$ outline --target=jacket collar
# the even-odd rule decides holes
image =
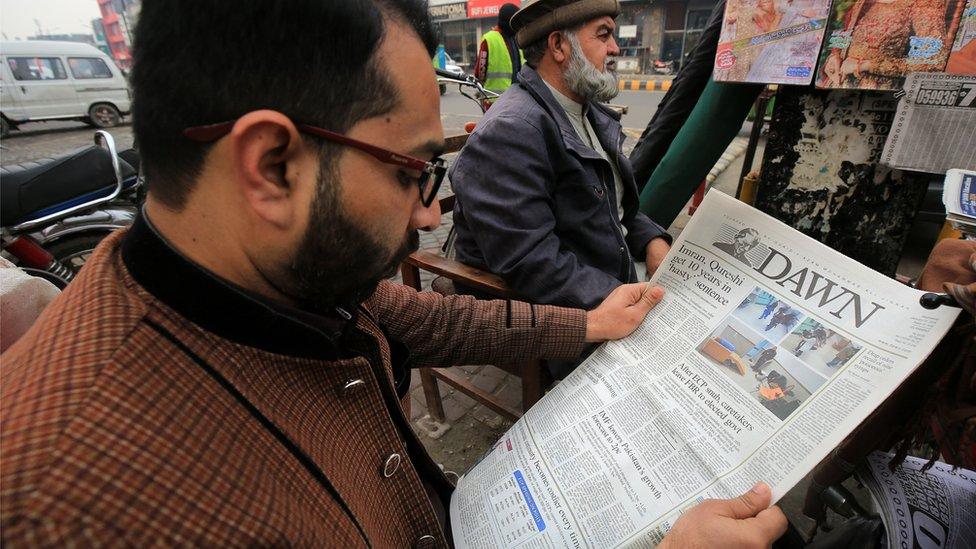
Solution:
[[[604,161],[603,157],[581,141],[566,113],[553,95],[543,78],[531,67],[526,64],[522,68],[518,76],[518,81],[550,115],[556,122],[566,148],[583,158]],[[597,103],[589,101],[585,110],[599,141],[610,156],[617,152],[617,137],[620,131],[619,115]]]
[[[222,279],[185,257],[160,235],[143,211],[137,217],[124,239],[121,252],[123,262],[134,279],[150,293],[193,323],[223,338],[272,353],[318,359],[335,359],[343,356],[340,341],[345,331],[355,323],[356,307],[322,313],[303,310],[272,301]]]

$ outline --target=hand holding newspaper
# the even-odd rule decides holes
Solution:
[[[459,483],[449,508],[457,547],[649,547],[660,542],[682,512],[707,498],[731,498],[763,480],[772,487],[774,501],[787,492],[905,379],[931,351],[953,323],[959,309],[926,310],[918,304],[919,292],[878,274],[735,199],[711,191],[650,282],[664,286],[666,295],[632,336],[605,344],[521,418]]]

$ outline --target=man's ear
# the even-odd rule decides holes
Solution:
[[[547,46],[553,56],[553,58],[558,64],[562,64],[569,59],[570,50],[570,46],[564,34],[559,31],[554,31],[549,34],[547,38]]]
[[[229,144],[237,176],[236,181],[243,202],[256,216],[281,229],[287,229],[303,216],[299,209],[303,201],[297,198],[306,190],[298,188],[300,184],[298,163],[306,149],[297,129],[290,119],[277,111],[261,110],[248,113],[237,120],[229,136]]]

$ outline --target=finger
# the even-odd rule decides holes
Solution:
[[[664,295],[664,289],[658,285],[652,286],[649,284],[642,284],[642,290],[640,299],[636,305],[642,309],[645,314],[660,302]]]
[[[754,517],[769,506],[771,499],[771,491],[768,485],[764,483],[758,483],[749,491],[734,499],[726,500],[728,503],[726,516],[737,519],[743,519]]]
[[[781,537],[786,531],[788,526],[788,522],[787,518],[781,509],[777,506],[772,506],[762,511],[752,519],[748,519],[751,527],[759,531],[764,539],[770,543]]]

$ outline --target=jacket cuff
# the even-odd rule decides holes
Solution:
[[[642,213],[638,213],[628,229],[626,240],[632,256],[639,261],[644,261],[646,258],[646,249],[649,242],[655,238],[659,237],[665,239],[669,246],[673,243],[673,237],[662,227]]]
[[[535,326],[539,331],[539,350],[538,354],[539,358],[568,359],[577,358],[585,348],[586,320],[586,314],[584,310],[545,305],[537,305],[519,302],[512,302],[513,312],[535,320]]]

